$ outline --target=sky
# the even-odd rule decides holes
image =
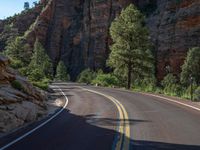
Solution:
[[[0,19],[4,19],[10,16],[12,16],[16,13],[20,13],[24,8],[24,2],[29,2],[31,7],[32,5],[32,3],[36,1],[39,1],[37,0],[0,0]]]

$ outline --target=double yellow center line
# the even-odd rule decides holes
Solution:
[[[117,150],[129,150],[130,142],[130,125],[129,121],[128,114],[123,105],[116,99],[108,95],[92,90],[87,89],[80,87],[84,90],[100,95],[105,97],[113,102],[116,106],[118,110],[119,116],[119,121],[120,121],[118,129],[119,135],[117,138],[117,140],[114,144],[114,148],[112,149]]]

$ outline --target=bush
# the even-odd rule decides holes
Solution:
[[[155,92],[156,90],[156,81],[157,83],[155,76],[149,77],[151,76],[147,76],[142,78],[138,76],[136,79],[134,79],[133,87],[132,85],[133,90],[137,91],[150,92]]]
[[[119,85],[119,81],[116,76],[115,76],[111,74],[104,74],[100,73],[102,74],[97,74],[97,77],[91,82],[94,84],[98,84],[99,85],[108,87],[117,86]]]
[[[32,81],[32,84],[37,87],[43,90],[47,90],[48,88],[48,86],[51,81],[50,79],[46,78],[42,79],[44,80],[38,82],[34,81]]]
[[[196,101],[200,101],[200,86],[197,88],[196,89],[194,93],[194,100]]]
[[[92,79],[93,81],[96,77],[96,73],[90,70],[91,69],[86,69],[84,70],[80,73],[80,74],[78,78],[78,82],[83,83],[88,83],[86,84],[92,83]]]
[[[28,80],[35,81],[42,81],[43,79],[44,77],[45,79],[45,76],[43,72],[42,73],[41,69],[37,68],[34,68],[30,73],[28,77],[30,79]]]
[[[173,74],[169,73],[170,74],[166,75],[161,83],[161,84],[163,87],[163,93],[171,96],[181,96],[183,94],[183,90],[181,85],[179,84],[177,79]]]
[[[11,82],[11,86],[16,89],[23,92],[25,91],[23,86],[19,81],[15,80]]]

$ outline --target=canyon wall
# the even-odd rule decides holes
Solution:
[[[59,60],[63,60],[67,67],[72,79],[74,80],[81,70],[88,67],[94,70],[101,68],[106,69],[106,60],[109,54],[109,46],[111,42],[109,35],[109,27],[114,18],[119,15],[120,11],[130,3],[134,3],[143,13],[147,15],[146,23],[150,31],[151,39],[154,45],[156,58],[156,73],[159,80],[161,80],[166,73],[166,67],[169,66],[171,71],[176,75],[179,75],[183,62],[187,53],[188,49],[196,46],[200,46],[200,0],[120,0],[41,0],[41,2],[43,9],[26,36],[29,44],[33,45],[37,37],[45,47],[54,64],[54,71]]]
[[[155,46],[156,51],[157,71],[157,76],[160,81],[166,73],[166,66],[170,66],[170,71],[176,75],[179,76],[181,69],[183,63],[188,50],[193,47],[200,46],[200,0],[170,0],[172,1],[164,0],[157,0],[157,7],[156,11],[152,13],[150,17],[147,18],[147,24],[150,30],[151,38]]]

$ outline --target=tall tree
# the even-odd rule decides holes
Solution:
[[[151,51],[149,50],[150,46],[148,30],[147,29],[144,25],[144,17],[140,11],[132,4],[122,11],[119,17],[118,17],[112,22],[110,30],[111,37],[113,41],[113,43],[111,47],[111,52],[108,61],[108,65],[112,67],[116,70],[123,72],[126,75],[127,79],[127,88],[130,89],[132,81],[133,76],[132,75],[136,76],[135,77],[143,75],[152,74],[154,66],[153,65],[153,57]]]
[[[63,81],[69,81],[70,79],[69,75],[67,71],[67,69],[64,63],[62,62],[64,61],[60,61],[57,67],[56,74],[56,79]]]
[[[32,57],[31,60],[29,67],[31,72],[30,73],[29,78],[31,78],[33,80],[38,80],[37,74],[42,78],[52,78],[52,65],[51,61],[49,57],[46,53],[45,50],[41,44],[37,39],[34,45],[34,52]]]
[[[181,82],[186,84],[189,85],[191,79],[189,78],[193,77],[193,80],[198,84],[200,84],[200,47],[197,47],[190,49],[187,54],[187,57],[185,61],[183,66],[182,67],[181,78]]]
[[[31,7],[30,6],[29,2],[24,2],[24,9],[27,10]]]
[[[11,64],[13,68],[18,69],[25,67],[30,63],[30,58],[32,55],[31,51],[29,51],[29,47],[27,43],[26,45],[25,39],[23,37],[19,37],[19,36],[15,38],[10,38],[12,39],[8,40],[6,48],[4,52],[4,54],[10,58],[11,60]]]

